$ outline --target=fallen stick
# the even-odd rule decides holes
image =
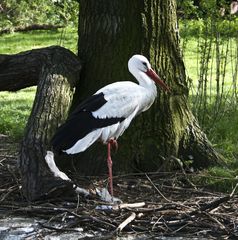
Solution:
[[[210,212],[210,211],[219,206],[219,205],[228,201],[233,197],[238,186],[238,182],[235,187],[233,189],[230,195],[222,197],[211,202],[201,207],[200,208],[189,213],[187,213],[191,216],[195,215],[196,214],[204,211],[207,210]]]
[[[162,198],[164,198],[167,202],[171,202],[171,200],[170,200],[163,195],[163,194],[157,187],[153,182],[149,176],[145,173],[145,175],[149,181],[152,185]]]
[[[81,231],[71,228],[58,227],[52,226],[39,222],[38,223],[41,227],[45,228],[59,232],[63,232],[67,231],[70,232],[68,231],[75,232],[81,232],[84,230],[79,230]]]
[[[137,208],[145,206],[145,202],[141,202],[137,203],[123,203],[116,206],[115,207],[114,209],[116,210],[118,207],[118,209],[129,208]]]
[[[117,232],[121,232],[126,226],[136,218],[136,215],[133,211],[132,214],[124,221],[118,226],[116,230]]]
[[[118,210],[128,208],[139,208],[145,206],[145,202],[141,202],[137,203],[124,203],[116,205],[102,205],[96,206],[96,210],[108,211],[113,210],[117,211]]]

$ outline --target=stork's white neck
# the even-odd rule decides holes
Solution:
[[[139,83],[139,85],[145,88],[155,95],[157,95],[157,89],[154,81],[148,76],[147,75],[145,72],[141,71],[132,71],[134,70],[130,71],[135,78],[136,78]]]

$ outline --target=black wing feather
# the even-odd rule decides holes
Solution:
[[[92,114],[92,112],[95,111],[101,107],[107,102],[104,97],[104,93],[100,93],[92,96],[81,103],[72,113],[63,125],[61,125],[53,137],[51,141],[54,150],[59,151],[66,150],[72,147],[77,141],[81,139],[94,130],[115,124],[124,120],[126,118],[116,118],[118,117],[110,118],[103,118],[105,119],[95,118]]]
[[[92,112],[97,110],[101,107],[107,102],[104,97],[104,93],[103,92],[98,94],[93,95],[85,100],[77,106],[70,116],[73,116],[79,112],[84,111]]]

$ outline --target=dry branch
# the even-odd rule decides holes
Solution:
[[[119,225],[116,230],[118,231],[116,232],[121,232],[124,228],[136,218],[136,214],[133,212],[130,216]]]
[[[99,240],[112,239],[120,232],[120,236],[129,232],[135,234],[144,234],[152,237],[159,236],[179,236],[190,237],[194,235],[203,238],[217,238],[221,236],[236,239],[238,236],[238,198],[236,194],[238,183],[233,189],[230,194],[217,193],[191,188],[191,184],[187,183],[188,187],[184,185],[178,173],[166,173],[166,179],[162,173],[152,173],[145,175],[136,176],[132,175],[119,176],[114,179],[115,183],[115,190],[117,194],[125,203],[113,206],[110,211],[95,210],[97,206],[102,206],[103,202],[95,197],[86,199],[81,197],[67,196],[67,195],[46,200],[43,199],[37,202],[27,203],[22,196],[21,189],[19,183],[19,175],[13,158],[9,158],[0,165],[0,211],[15,215],[21,215],[45,219],[41,226],[41,231],[47,231],[47,235],[55,232],[74,231],[79,227],[85,232],[90,231],[94,231],[100,236],[96,236],[86,239],[95,239]],[[91,178],[91,181],[95,187],[99,187],[103,179],[95,178]],[[76,183],[83,188],[86,181],[81,178]],[[131,181],[136,184],[129,191],[126,191],[130,186]],[[160,193],[162,193],[165,198],[162,197]],[[10,152],[9,155],[15,155]],[[102,236],[98,234],[103,232]]]

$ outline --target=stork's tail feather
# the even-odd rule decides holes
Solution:
[[[66,174],[59,170],[55,163],[54,158],[54,153],[51,151],[47,151],[47,153],[45,157],[46,162],[51,171],[54,175],[56,177],[58,177],[62,179],[63,180],[67,181],[71,181],[71,180]]]
[[[63,172],[59,170],[55,163],[54,158],[54,153],[51,151],[47,151],[47,153],[45,157],[46,163],[47,163],[49,168],[56,178],[57,176],[63,180],[72,182],[72,180]],[[76,193],[81,194],[85,196],[89,195],[89,192],[85,189],[79,187],[74,184],[73,183],[73,187]]]

